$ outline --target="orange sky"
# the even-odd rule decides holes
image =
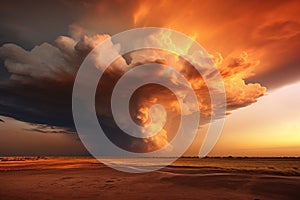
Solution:
[[[207,51],[213,55],[221,54],[225,62],[232,57],[238,57],[243,51],[247,52],[250,60],[260,62],[255,70],[256,78],[252,79],[263,83],[270,88],[279,87],[287,83],[299,81],[299,77],[295,74],[299,60],[298,55],[300,48],[300,42],[299,38],[300,28],[300,19],[297,17],[300,10],[298,1],[251,1],[243,2],[236,0],[224,2],[217,1],[175,1],[153,1],[142,0],[140,1],[129,1],[126,5],[118,1],[114,2],[106,1],[97,4],[91,3],[84,3],[80,19],[74,22],[73,26],[78,25],[84,29],[93,32],[114,34],[121,31],[136,27],[152,26],[165,27],[180,31],[197,40]],[[280,76],[278,81],[280,70],[284,70],[285,74]],[[273,75],[278,80],[271,80]]]
[[[246,64],[250,66],[250,71],[245,71],[245,79],[255,83],[257,82],[267,87],[267,96],[261,98],[257,103],[233,112],[226,120],[222,137],[212,153],[214,155],[241,155],[264,156],[284,155],[299,156],[300,152],[300,113],[296,111],[300,101],[299,83],[290,87],[288,85],[300,82],[300,60],[299,56],[300,48],[300,19],[299,15],[300,9],[299,1],[221,1],[175,1],[147,1],[138,1],[127,10],[133,18],[129,27],[160,26],[180,31],[194,38],[211,54],[223,58],[222,66],[227,66],[231,59],[239,57],[244,52],[248,54]],[[90,21],[91,27],[101,31],[101,25],[97,27],[92,26],[100,24],[93,21],[103,18],[109,11],[100,12],[109,7],[106,3],[100,3],[94,8],[96,12],[91,15],[86,15],[78,24],[84,27],[84,22]],[[197,148],[190,150],[195,153]],[[242,68],[239,70],[247,70]]]
[[[75,15],[72,22],[66,25],[70,27],[70,34],[75,38],[85,33],[107,33],[112,35],[130,28],[152,26],[165,27],[180,31],[197,40],[218,62],[219,69],[226,71],[233,61],[239,62],[238,68],[228,70],[235,71],[231,78],[237,78],[244,79],[246,83],[234,82],[229,83],[240,83],[242,88],[248,83],[257,83],[267,88],[266,95],[258,99],[256,103],[234,111],[227,117],[222,135],[211,155],[239,155],[262,156],[300,156],[300,117],[299,113],[300,91],[300,59],[299,55],[300,49],[300,1],[180,1],[161,1],[141,0],[139,1],[115,1],[83,2],[75,4],[71,1],[64,1],[63,5],[66,7],[66,13],[70,12]],[[31,133],[25,129],[31,129],[31,125],[27,124],[17,125],[21,123],[5,117],[0,117],[8,122],[0,124],[0,152],[9,152],[11,147],[22,145],[12,138],[23,138],[24,146],[18,151],[39,151],[38,143],[50,145],[51,141],[58,144],[57,151],[53,151],[51,147],[39,152],[57,152],[65,146],[75,149],[64,154],[84,152],[77,142],[76,137],[59,135],[53,136],[46,135],[32,136],[39,133]],[[196,141],[194,146],[187,153],[195,155],[199,147]],[[8,132],[14,133],[7,137]]]

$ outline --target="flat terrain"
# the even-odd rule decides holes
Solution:
[[[69,199],[145,199],[245,199],[259,199],[263,200],[272,199],[293,199],[298,200],[300,196],[300,159],[243,159],[207,158],[203,159],[191,158],[184,158],[180,159],[171,165],[158,171],[141,174],[134,174],[117,171],[106,166],[91,158],[41,158],[37,160],[30,158],[26,159],[22,158],[18,159],[14,158],[3,158],[0,162],[0,200],[11,200],[28,199],[32,200]]]

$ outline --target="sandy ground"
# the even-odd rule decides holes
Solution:
[[[142,174],[133,174],[121,172],[112,169],[105,166],[94,159],[49,158],[47,159],[16,161],[4,161],[0,162],[0,200],[28,199],[32,200],[55,199],[142,199],[242,199],[259,199],[263,200],[272,199],[300,199],[300,175],[297,170],[292,173],[282,172],[282,170],[274,170],[276,166],[269,167],[270,170],[262,170],[261,167],[265,167],[265,162],[258,163],[252,161],[252,167],[244,168],[240,166],[251,165],[240,161],[216,160],[199,163],[196,165],[191,165],[192,161],[180,161],[170,166],[158,171]],[[300,161],[289,164],[293,169],[298,169]],[[244,164],[237,165],[239,162]],[[216,163],[220,163],[218,167]]]

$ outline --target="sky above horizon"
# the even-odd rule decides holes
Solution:
[[[221,137],[210,155],[261,156],[300,156],[300,56],[300,17],[296,17],[300,11],[299,1],[207,1],[156,1],[145,0],[131,1],[81,1],[76,3],[66,0],[43,2],[1,1],[0,10],[0,155],[88,155],[75,132],[72,118],[71,105],[72,84],[78,68],[88,52],[106,37],[132,28],[145,27],[164,27],[179,31],[193,38],[204,47],[216,63],[223,77],[228,99],[227,108],[230,113],[226,118]],[[201,130],[186,155],[197,155],[204,135]],[[150,142],[154,146],[160,144],[155,140]],[[154,88],[145,88],[153,92]]]

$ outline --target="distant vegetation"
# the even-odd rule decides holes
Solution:
[[[31,160],[31,161],[33,160],[46,159],[46,157],[42,157],[38,156],[30,157],[17,156],[15,157],[0,157],[0,161],[2,162],[15,161],[22,161]]]
[[[231,156],[206,156],[203,158],[201,159],[209,159],[207,158],[212,159],[300,159],[300,156],[296,157],[286,156],[282,156],[266,157],[258,157],[252,156],[254,157],[242,156],[233,156],[229,155]],[[197,156],[183,156],[180,158],[200,158]]]

